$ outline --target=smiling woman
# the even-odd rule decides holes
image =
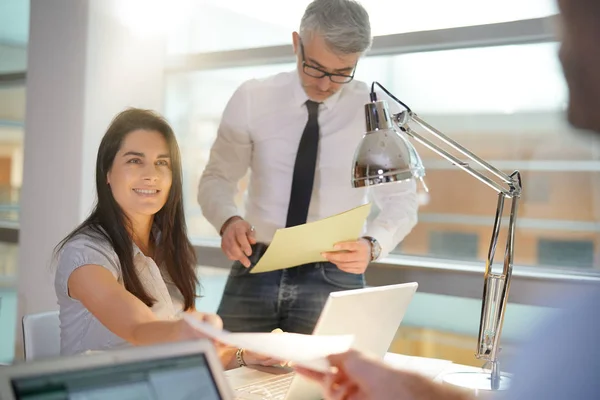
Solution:
[[[150,111],[137,109],[128,109],[115,117],[103,138],[98,151],[96,170],[97,202],[90,216],[58,245],[55,251],[57,266],[55,278],[55,288],[60,310],[61,354],[72,354],[106,350],[125,345],[142,345],[198,338],[203,335],[181,318],[185,312],[220,328],[222,324],[218,316],[198,313],[194,306],[197,285],[195,252],[188,239],[183,208],[180,152],[172,129],[163,118]],[[238,349],[219,346],[221,359],[225,367],[237,365],[235,357]],[[269,361],[254,354],[246,353],[244,363],[251,364]]]
[[[72,242],[83,236],[93,235],[110,243],[118,259],[124,287],[149,307],[161,303],[156,293],[148,293],[135,267],[135,257],[139,254],[156,260],[158,265],[163,264],[163,268],[178,291],[181,302],[180,308],[187,309],[192,307],[195,296],[196,278],[194,272],[195,254],[187,236],[181,196],[181,165],[178,146],[171,128],[162,118],[149,111],[130,108],[115,117],[102,140],[98,151],[96,171],[97,203],[90,216],[62,242],[58,249],[58,278],[64,257],[72,247]],[[158,190],[155,195],[137,192],[149,189]],[[64,277],[70,281],[72,270]]]
[[[193,310],[197,280],[194,270],[195,254],[187,238],[181,195],[181,171],[179,151],[172,129],[162,118],[149,111],[130,109],[119,114],[112,122],[103,138],[98,151],[96,171],[97,202],[90,216],[60,243],[56,250],[57,264],[55,287],[60,308],[61,330],[61,353],[66,354],[80,353],[90,350],[102,350],[127,343],[141,344],[172,340],[188,334],[182,322],[165,324],[159,321],[174,319],[178,313]]]

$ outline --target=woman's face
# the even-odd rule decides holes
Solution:
[[[128,217],[153,216],[166,204],[172,182],[171,160],[167,143],[163,135],[157,131],[140,130],[131,131],[126,135],[120,148],[116,155],[111,168],[107,175],[107,180],[116,201]]]

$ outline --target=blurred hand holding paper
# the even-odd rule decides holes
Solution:
[[[320,253],[331,251],[336,243],[358,239],[372,206],[368,203],[342,213],[317,221],[293,227],[277,230],[268,248],[257,264],[251,269],[250,273],[260,273],[289,268],[304,264],[326,260]]]
[[[320,372],[329,372],[330,365],[326,358],[328,355],[345,352],[349,350],[354,339],[352,335],[325,336],[296,334],[292,333],[231,333],[227,331],[218,329],[191,316],[184,314],[183,318],[189,323],[209,337],[220,342],[234,347],[241,348],[283,361],[288,361],[305,368]]]

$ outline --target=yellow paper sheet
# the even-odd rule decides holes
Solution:
[[[371,204],[366,204],[342,213],[317,221],[293,227],[277,230],[271,243],[262,257],[250,273],[260,273],[289,268],[304,264],[326,260],[321,254],[322,252],[333,251],[333,246],[339,242],[356,240],[360,235],[371,208]]]

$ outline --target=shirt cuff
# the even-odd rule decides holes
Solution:
[[[238,209],[234,206],[228,206],[223,208],[211,218],[210,222],[215,228],[218,234],[219,233],[223,225],[226,221],[232,217],[237,216],[241,217]]]

